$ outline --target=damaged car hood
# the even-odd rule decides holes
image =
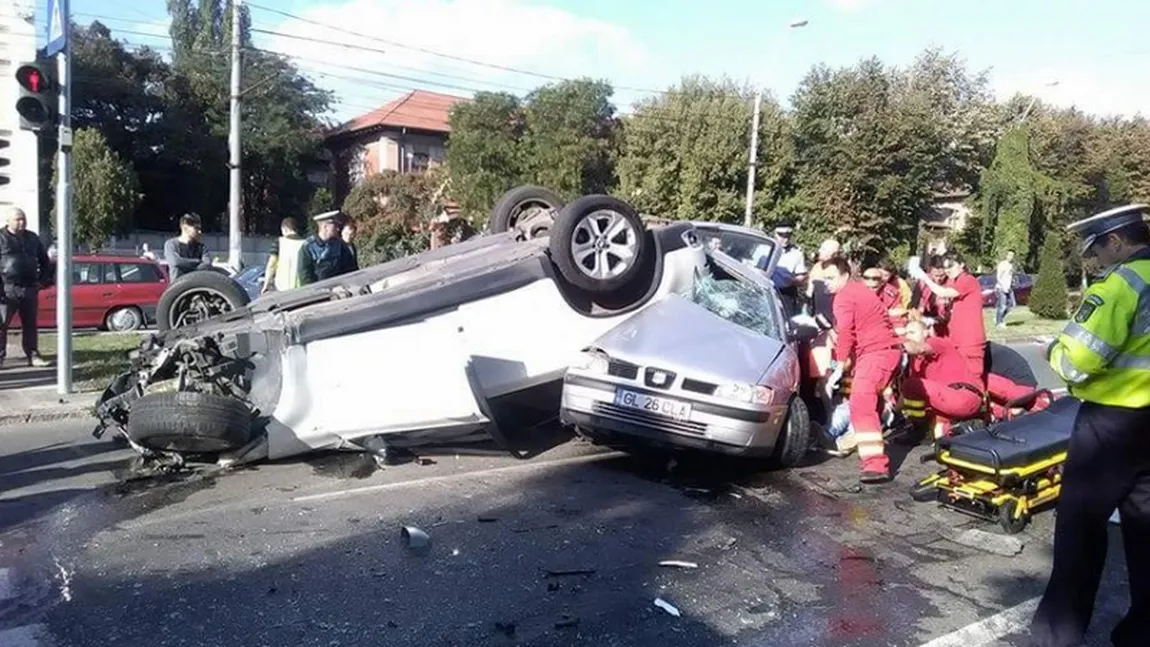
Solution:
[[[644,366],[690,367],[698,378],[708,378],[717,382],[732,381],[757,384],[785,347],[783,343],[728,321],[679,295],[670,295],[600,337],[593,346],[613,357]]]

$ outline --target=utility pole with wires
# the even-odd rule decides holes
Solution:
[[[241,72],[242,0],[233,0],[231,46],[230,118],[229,141],[229,243],[228,264],[238,271],[241,267],[242,251],[241,205],[242,193],[242,178],[241,163],[242,159],[241,138]]]
[[[747,183],[745,203],[744,226],[749,227],[753,226],[753,207],[758,155],[758,139],[761,117],[761,107],[763,95],[761,86],[757,85],[754,100],[751,136],[749,152],[748,178]],[[801,28],[809,24],[809,20],[804,19],[791,22],[788,26],[789,29]],[[768,57],[768,62],[772,62],[776,57],[772,55]],[[773,50],[782,39],[776,39]]]

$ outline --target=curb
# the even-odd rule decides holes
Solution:
[[[53,408],[16,414],[6,414],[0,415],[0,428],[45,422],[68,420],[95,419],[96,415],[93,406],[70,408]]]

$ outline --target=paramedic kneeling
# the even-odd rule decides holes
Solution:
[[[928,337],[925,324],[918,320],[907,322],[904,345],[912,359],[909,376],[900,383],[903,398],[923,401],[935,413],[934,440],[949,435],[952,421],[976,418],[982,408],[983,396],[979,376],[971,372],[967,363],[950,341],[939,337]]]
[[[836,336],[832,374],[842,362],[844,369],[853,365],[849,405],[851,424],[854,430],[861,464],[861,481],[865,483],[881,483],[891,480],[890,460],[886,454],[881,421],[879,414],[880,395],[890,383],[902,357],[901,343],[894,333],[887,311],[875,293],[859,281],[852,281],[849,263],[841,256],[824,262],[824,276],[828,292],[834,295],[833,308]]]
[[[1118,508],[1129,580],[1131,608],[1110,636],[1115,647],[1150,645],[1150,308],[1150,231],[1143,219],[1147,205],[1132,205],[1103,213],[1072,224],[1067,228],[1084,236],[1083,255],[1096,256],[1100,267],[1111,267],[1106,277],[1085,290],[1080,308],[1047,352],[1050,365],[1068,383],[1071,394],[1083,402],[1074,424],[1057,507],[1052,574],[1031,626],[1035,644],[1044,647],[1067,647],[1081,645],[1091,619],[1107,553],[1109,516]]]

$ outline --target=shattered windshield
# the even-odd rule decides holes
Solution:
[[[697,276],[690,300],[716,315],[735,324],[774,339],[782,339],[777,319],[774,315],[775,304],[773,295],[769,290],[748,281],[743,281],[731,276],[711,262],[709,266],[710,271]]]

